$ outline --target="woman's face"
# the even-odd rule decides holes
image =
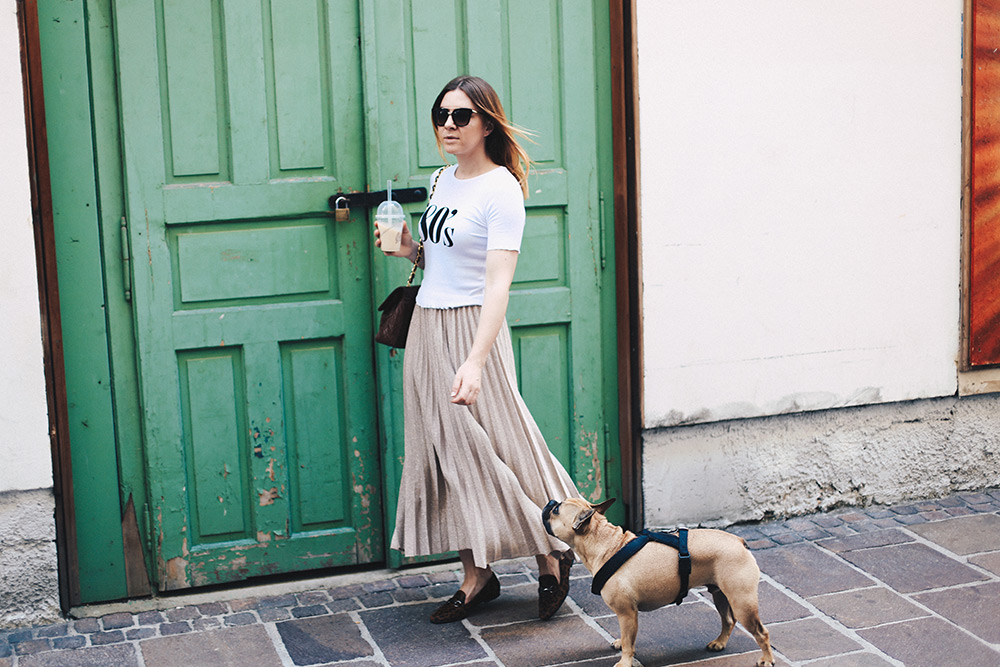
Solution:
[[[481,151],[485,154],[485,139],[490,132],[487,128],[481,113],[473,113],[467,126],[459,127],[455,125],[453,117],[449,116],[444,125],[437,127],[438,136],[443,147],[444,151],[457,157],[471,156]],[[448,91],[443,97],[440,104],[441,109],[453,110],[463,108],[477,110],[475,105],[466,93],[460,90]]]

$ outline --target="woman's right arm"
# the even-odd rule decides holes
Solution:
[[[418,244],[413,237],[409,230],[408,225],[404,223],[400,244],[400,250],[393,252],[389,252],[383,253],[387,256],[404,257],[414,262],[417,257]],[[380,232],[376,223],[374,226],[375,244],[377,248],[381,248]],[[424,262],[421,256],[419,267],[423,268]]]

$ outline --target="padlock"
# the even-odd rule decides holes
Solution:
[[[350,211],[347,198],[342,196],[336,199],[334,212],[336,222],[345,222],[349,220],[350,215]]]

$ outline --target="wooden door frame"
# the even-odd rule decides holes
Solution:
[[[619,434],[621,454],[622,491],[626,508],[626,523],[631,529],[642,528],[644,511],[643,503],[641,453],[642,395],[641,259],[639,225],[638,95],[635,31],[635,0],[610,0],[610,17],[613,154],[614,168],[614,230],[616,285]]]
[[[31,203],[41,321],[41,329],[55,503],[56,541],[60,603],[64,612],[78,601],[80,576],[76,548],[76,526],[69,438],[67,393],[56,260],[55,239],[41,63],[37,0],[15,0],[19,32],[27,142]]]
[[[643,518],[641,454],[642,341],[638,177],[638,134],[634,0],[609,0],[612,103],[612,150],[614,165],[614,215],[619,433],[623,499],[626,506],[626,523],[631,527],[640,527]],[[51,452],[52,458],[60,602],[64,611],[79,602],[80,578],[77,553],[75,512],[68,421],[68,407],[58,284],[38,20],[38,0],[15,0],[20,39],[32,211]]]

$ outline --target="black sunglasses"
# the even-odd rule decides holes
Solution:
[[[448,109],[440,107],[436,107],[432,109],[432,119],[436,127],[444,126],[447,122],[450,115],[456,127],[466,127],[470,122],[473,114],[479,113],[476,110],[468,108],[464,108]]]

